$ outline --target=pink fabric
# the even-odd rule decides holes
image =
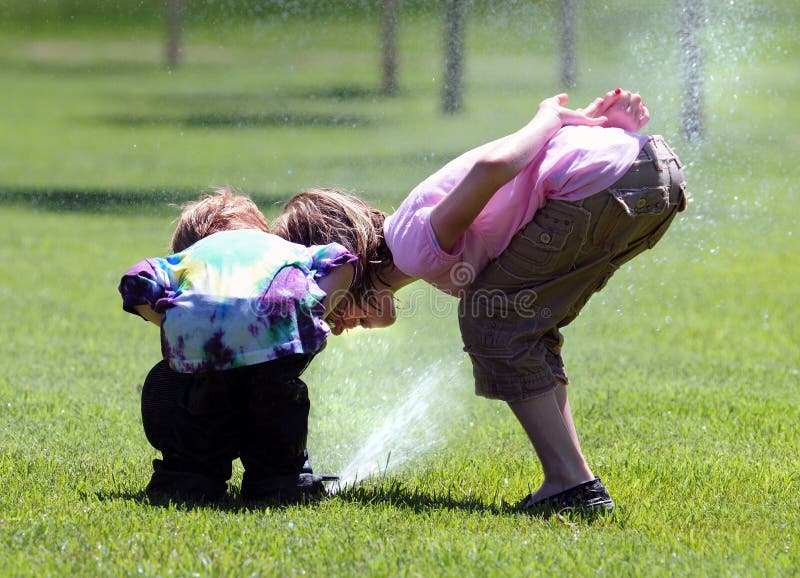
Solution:
[[[649,137],[614,128],[572,126],[564,127],[552,137],[542,152],[514,179],[499,189],[449,254],[439,247],[430,222],[431,209],[462,180],[482,152],[490,143],[464,153],[419,184],[385,222],[385,236],[396,266],[406,274],[425,280],[448,294],[457,295],[490,261],[504,251],[515,234],[532,219],[535,213],[548,199],[579,200],[608,188],[628,170]]]

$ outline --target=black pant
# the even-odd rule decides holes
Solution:
[[[232,461],[239,456],[245,469],[241,491],[243,499],[270,499],[293,500],[299,498],[298,478],[305,461],[309,399],[306,384],[299,378],[314,355],[295,354],[264,363],[230,370],[187,374],[174,372],[164,360],[156,364],[146,378],[142,393],[142,417],[146,436],[152,445],[162,453],[163,460],[154,460],[154,472],[146,491],[151,497],[174,496],[192,500],[214,500],[224,496],[232,471]]]

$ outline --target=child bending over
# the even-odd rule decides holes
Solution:
[[[309,404],[307,386],[299,377],[324,344],[330,330],[325,320],[338,299],[349,290],[354,276],[356,257],[339,244],[306,247],[294,244],[267,232],[267,223],[253,202],[226,189],[187,205],[181,216],[173,241],[174,255],[142,260],[129,269],[119,284],[124,309],[160,326],[164,359],[152,369],[143,387],[142,411],[146,437],[164,458],[154,460],[154,471],[145,492],[153,499],[217,500],[225,496],[234,458],[240,457],[245,469],[240,495],[246,500],[275,500],[290,502],[324,492],[320,477],[311,477],[305,453]]]
[[[363,276],[371,279],[372,292],[366,300],[344,299],[333,314],[334,334],[356,326],[375,327],[390,325],[395,317],[393,294],[399,289],[419,278],[460,299],[459,319],[464,348],[471,358],[477,395],[506,401],[531,440],[543,468],[544,480],[538,489],[523,499],[519,506],[527,511],[546,513],[568,508],[593,512],[610,510],[614,503],[600,479],[590,470],[580,447],[567,395],[568,380],[561,354],[563,338],[559,330],[575,319],[591,295],[600,290],[623,263],[656,244],[686,202],[680,161],[660,136],[638,135],[650,116],[639,95],[617,89],[578,111],[565,108],[566,94],[544,99],[533,119],[518,131],[464,153],[419,184],[381,226],[375,210],[342,191],[309,190],[291,199],[273,226],[276,233],[302,245],[338,241],[352,250],[346,230],[374,227],[373,235],[383,238],[389,252],[377,251],[381,258],[365,264]]]

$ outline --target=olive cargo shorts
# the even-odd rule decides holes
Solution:
[[[512,402],[543,395],[561,383],[568,384],[561,355],[563,338],[559,330],[575,319],[592,294],[600,290],[620,266],[645,250],[653,247],[664,234],[677,213],[686,207],[685,185],[680,161],[660,136],[653,136],[625,175],[609,188],[579,201],[550,200],[536,213],[531,222],[515,235],[506,250],[483,270],[462,298],[459,307],[459,322],[465,350],[471,358],[477,395]]]

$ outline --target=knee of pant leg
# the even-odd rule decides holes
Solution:
[[[304,381],[298,378],[285,379],[252,386],[247,396],[249,406],[257,408],[260,407],[268,408],[277,404],[282,407],[287,408],[294,406],[301,409],[308,407],[310,403],[308,389]]]
[[[282,474],[299,473],[306,461],[307,425],[307,419],[303,417],[296,419],[272,419],[266,423],[262,420],[260,415],[254,414],[250,419],[244,432],[240,450],[240,457],[246,470],[256,471],[273,474]]]
[[[315,355],[324,349],[326,342],[322,346],[318,351],[313,354],[293,354],[277,360],[278,366],[275,375],[280,379],[284,379],[299,378],[304,372],[313,359]]]
[[[292,378],[284,381],[281,386],[286,400],[294,403],[301,407],[309,404],[309,399],[308,388],[305,382],[299,378]]]

